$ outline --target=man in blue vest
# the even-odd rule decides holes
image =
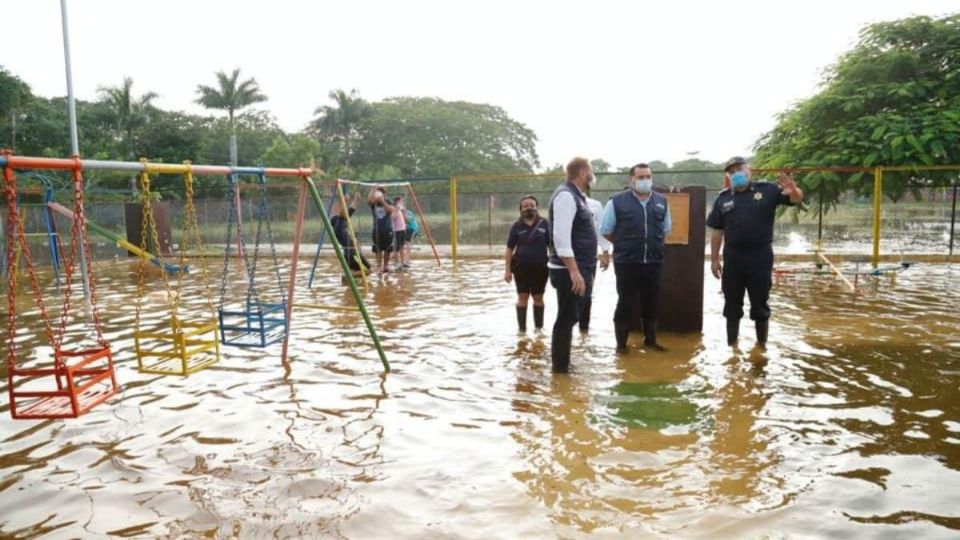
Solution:
[[[553,227],[548,266],[551,282],[557,292],[557,316],[552,330],[551,349],[552,370],[556,373],[565,373],[569,371],[572,330],[582,315],[587,298],[586,294],[592,285],[596,265],[598,244],[593,215],[587,203],[585,191],[597,182],[590,163],[586,158],[577,157],[571,160],[566,167],[567,181],[556,189],[551,198],[549,208],[549,220]]]
[[[614,318],[617,352],[625,352],[635,303],[639,298],[646,348],[661,351],[665,350],[656,342],[656,330],[659,294],[664,256],[664,242],[671,229],[672,224],[666,197],[653,191],[652,171],[646,163],[640,163],[630,169],[630,188],[610,198],[606,206],[600,228],[601,233],[613,243],[613,257],[618,297]]]

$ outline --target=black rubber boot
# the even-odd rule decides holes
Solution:
[[[585,304],[578,322],[580,332],[585,333],[589,331],[590,318],[591,316],[592,299],[588,299]]]
[[[536,330],[542,330],[544,321],[544,305],[533,305],[533,317]]]
[[[739,319],[735,319],[727,318],[726,323],[727,341],[729,346],[736,346],[738,341],[740,321]]]
[[[643,325],[645,338],[644,343],[646,349],[664,352],[666,349],[656,342],[656,320],[644,320]]]
[[[524,333],[526,330],[526,320],[527,306],[516,306],[516,313],[519,331]]]
[[[573,336],[560,336],[554,331],[551,340],[551,351],[552,371],[555,373],[569,373],[571,341]]]
[[[629,334],[629,321],[615,321],[614,324],[615,328],[616,346],[617,352],[627,352],[627,345]]]
[[[769,320],[757,320],[755,322],[757,346],[765,349],[768,336],[769,324]]]

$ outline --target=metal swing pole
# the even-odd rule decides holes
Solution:
[[[63,44],[64,50],[64,57],[67,91],[68,114],[70,127],[71,149],[72,155],[76,161],[77,168],[74,172],[74,196],[76,199],[78,190],[83,191],[83,179],[80,173],[80,156],[76,118],[76,111],[73,87],[69,37],[69,29],[66,0],[60,0]],[[88,314],[92,312],[92,303],[90,297],[90,287],[88,271],[88,263],[86,250],[80,248],[80,263],[85,307]],[[85,236],[86,232],[85,227],[80,231],[81,237]]]
[[[321,250],[326,234],[326,229],[322,229],[318,243],[316,253],[312,265],[308,282],[308,288],[312,289],[313,283],[314,282],[316,269],[321,255]],[[327,208],[328,216],[332,210],[333,205],[337,196],[335,192],[331,197]]]
[[[365,306],[360,292],[354,279],[342,250],[338,242],[331,242],[346,277],[357,306],[360,311],[385,371],[389,373],[391,369],[375,328]],[[324,228],[328,231],[328,235],[333,236],[333,228],[328,216],[325,211],[323,203],[315,184],[309,176],[304,176],[303,180],[321,216]]]

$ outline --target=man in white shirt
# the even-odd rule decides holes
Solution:
[[[578,157],[571,160],[566,167],[567,181],[555,190],[549,205],[549,218],[553,228],[548,265],[551,282],[557,292],[557,317],[553,327],[551,342],[552,371],[556,373],[565,373],[569,371],[572,330],[582,315],[593,279],[596,266],[598,245],[596,229],[593,216],[584,193],[589,186],[597,183],[588,159]]]
[[[598,239],[600,269],[606,271],[610,263],[611,242],[601,235],[600,228],[601,219],[604,209],[601,202],[591,197],[591,189],[588,188],[586,195],[588,207],[589,207],[593,216],[595,228]],[[587,333],[589,329],[592,305],[592,291],[593,287],[591,286],[586,295],[586,301],[583,312],[579,320],[579,328],[582,333]]]

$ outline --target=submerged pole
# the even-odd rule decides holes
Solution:
[[[951,220],[949,238],[949,255],[953,256],[953,249],[955,234],[956,213],[957,205],[957,197],[958,187],[956,184],[953,186],[952,201]]]
[[[882,193],[882,185],[883,167],[875,167],[874,172],[873,211],[873,245],[871,262],[873,267],[877,268],[879,264],[880,225],[880,216]]]

